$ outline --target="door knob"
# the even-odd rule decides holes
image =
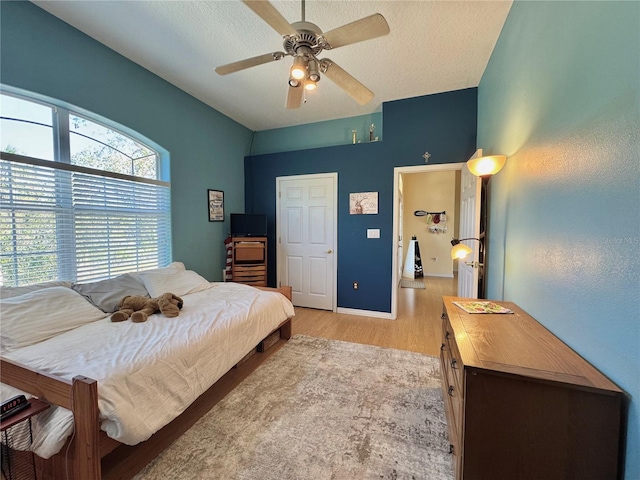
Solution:
[[[328,249],[326,252],[327,254],[331,254],[332,253],[332,249]]]

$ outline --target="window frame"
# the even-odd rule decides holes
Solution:
[[[35,94],[22,91],[0,84],[0,94],[52,108],[52,130],[53,160],[5,152],[0,152],[0,159],[14,163],[50,168],[56,171],[75,172],[109,178],[159,186],[169,188],[168,226],[169,230],[167,264],[172,261],[171,209],[171,184],[168,179],[169,165],[169,153],[154,142],[124,126],[80,108]],[[156,155],[156,179],[142,177],[71,164],[71,142],[70,115],[74,115],[111,130],[143,146]],[[75,235],[69,236],[62,234],[57,215],[56,236],[57,252],[65,252],[67,261],[57,261],[57,280],[77,281],[78,267],[75,257],[77,250]],[[64,198],[56,196],[57,201]],[[158,254],[161,249],[158,243]],[[158,266],[163,266],[159,260]],[[69,261],[70,255],[74,260]],[[73,207],[68,205],[68,210]]]

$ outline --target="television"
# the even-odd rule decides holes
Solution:
[[[230,232],[232,237],[263,237],[267,236],[267,219],[266,214],[246,214],[230,213]]]

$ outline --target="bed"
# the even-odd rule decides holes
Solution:
[[[90,480],[104,478],[100,459],[109,454],[115,459],[118,447],[150,444],[161,447],[169,441],[162,437],[178,436],[206,407],[201,399],[219,396],[216,385],[232,375],[247,375],[251,367],[233,370],[254,352],[265,350],[265,340],[289,339],[291,332],[291,319],[294,314],[290,288],[273,289],[230,283],[211,283],[175,262],[170,267],[126,275],[119,279],[81,285],[49,284],[20,295],[2,292],[2,301],[1,362],[2,401],[22,391],[43,399],[55,406],[34,418],[33,427],[34,436],[33,451],[37,454],[39,479],[71,478]],[[178,318],[168,318],[156,313],[143,323],[111,322],[109,318],[123,292],[136,290],[141,284],[152,298],[168,290],[183,298],[183,307]]]

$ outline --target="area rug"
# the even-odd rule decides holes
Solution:
[[[425,289],[425,285],[424,280],[418,279],[420,280],[409,279],[405,278],[401,278],[400,284],[402,288],[404,288]]]
[[[439,362],[437,358],[416,353],[339,341],[296,335],[203,417],[188,431],[136,476],[136,480],[184,479],[217,480],[382,480],[453,480],[452,467],[440,381]]]

